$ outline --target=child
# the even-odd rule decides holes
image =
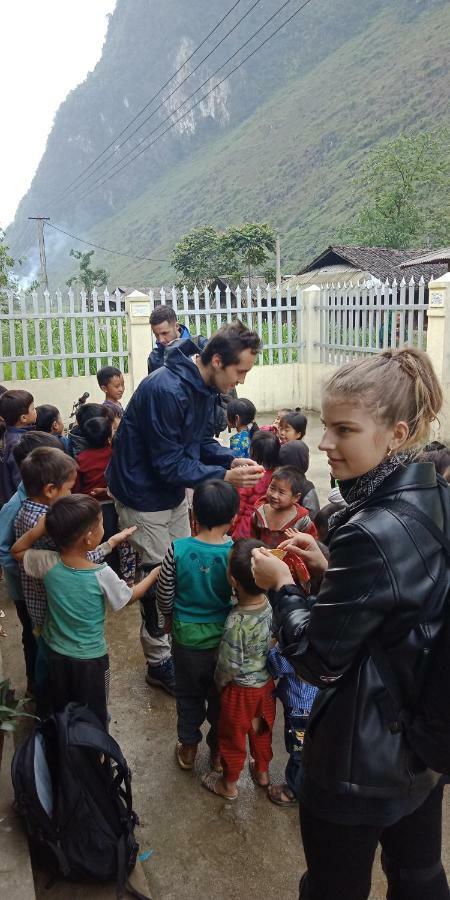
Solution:
[[[293,440],[281,445],[279,457],[279,464],[283,466],[290,466],[296,468],[301,473],[302,481],[302,486],[300,498],[300,503],[310,512],[313,519],[319,510],[320,504],[318,496],[313,482],[306,479],[305,472],[308,467],[309,459],[309,454],[306,445],[303,441]]]
[[[109,407],[114,413],[115,417],[122,418],[124,410],[120,402],[125,390],[124,379],[122,372],[118,368],[111,366],[106,366],[97,371],[97,380],[100,388],[105,394],[105,398],[103,405]]]
[[[281,408],[277,413],[276,417],[271,425],[266,425],[260,426],[260,430],[264,431],[268,431],[274,434],[279,438],[279,427],[281,419],[283,415],[289,413],[294,412],[293,408]]]
[[[29,577],[42,580],[48,599],[48,604],[42,638],[49,649],[49,699],[52,710],[59,711],[69,702],[85,703],[107,727],[107,690],[109,678],[109,662],[104,632],[105,600],[117,612],[129,602],[136,600],[156,581],[159,569],[155,569],[134,588],[129,587],[104,563],[97,565],[92,560],[92,552],[98,548],[103,537],[103,526],[100,506],[94,498],[76,494],[56,500],[43,518],[13,546],[12,551],[15,557],[22,560],[23,568]],[[59,551],[30,549],[47,534]],[[116,542],[131,534],[136,529],[130,528],[115,536]]]
[[[55,435],[57,436],[65,452],[69,452],[68,438],[64,436],[64,424],[60,412],[57,407],[47,404],[36,407],[36,429],[40,431]]]
[[[244,488],[239,488],[240,504],[239,512],[230,534],[234,541],[243,538],[249,538],[251,534],[251,522],[256,502],[265,495],[272,479],[273,471],[277,468],[280,445],[278,437],[274,434],[267,431],[259,430],[252,439],[250,449],[250,458],[265,468],[265,473],[254,487]]]
[[[248,399],[241,398],[232,400],[227,404],[227,418],[229,427],[237,429],[237,433],[230,438],[230,449],[234,452],[235,457],[244,458],[249,458],[250,444],[251,440],[258,430],[258,425],[253,421],[256,414],[256,406]]]
[[[298,504],[303,483],[301,474],[294,467],[284,466],[275,470],[265,498],[257,502],[252,519],[252,536],[270,548],[276,548],[285,538],[287,529],[305,532],[317,537],[317,531],[306,509]]]
[[[307,423],[307,417],[297,411],[292,413],[288,413],[283,416],[280,422],[279,436],[282,445],[291,441],[296,441],[302,447],[304,454],[304,462],[302,466],[302,471],[306,474],[309,464],[309,449],[307,445],[303,440],[306,433]]]
[[[176,758],[181,769],[192,769],[202,735],[200,729],[206,717],[211,727],[206,739],[210,749],[212,767],[216,769],[220,766],[218,754],[218,733],[219,699],[214,680],[217,652],[226,618],[231,608],[231,588],[227,576],[227,562],[232,543],[227,534],[239,506],[239,497],[233,485],[217,480],[202,482],[195,488],[193,499],[193,509],[198,528],[197,536],[175,540],[163,560],[156,595],[158,612],[167,630],[171,625],[176,687],[178,742],[176,746]]]
[[[274,682],[267,667],[267,658],[271,637],[272,610],[266,596],[255,583],[251,568],[251,551],[259,545],[256,540],[242,540],[235,544],[229,556],[229,577],[238,597],[238,604],[228,616],[219,649],[216,671],[216,683],[220,692],[219,748],[223,771],[223,778],[212,773],[205,776],[202,782],[207,789],[226,800],[233,801],[238,797],[237,783],[246,758],[246,740],[248,736],[252,758],[250,765],[251,777],[258,786],[267,789],[269,782],[269,764],[272,757],[272,731],[275,715]]]
[[[114,419],[114,412],[107,406],[95,403],[87,403],[80,406],[76,413],[76,425],[70,429],[68,437],[69,451],[72,456],[76,459],[80,452],[89,446],[82,430],[85,422],[94,417],[102,417],[109,418],[112,422]]]
[[[31,696],[34,692],[34,681],[36,657],[36,641],[33,634],[32,627],[22,590],[19,566],[11,554],[11,547],[15,540],[14,531],[14,522],[19,511],[26,498],[25,489],[21,480],[16,492],[0,511],[0,564],[3,568],[8,596],[14,602],[17,614],[22,626],[22,641],[27,683],[26,693]],[[16,464],[20,471],[24,460],[35,448],[43,446],[59,449],[60,445],[57,437],[38,431],[30,431],[24,433],[20,441],[14,448],[13,453]]]
[[[314,523],[316,527],[318,535],[318,541],[325,543],[328,537],[329,523],[330,518],[337,510],[337,506],[333,503],[329,503],[320,509],[314,519]]]
[[[89,418],[83,425],[81,430],[88,446],[78,454],[77,459],[78,467],[77,478],[74,490],[77,493],[89,494],[96,497],[101,505],[106,540],[118,531],[118,519],[114,503],[107,491],[106,470],[112,455],[113,425],[111,419],[103,417]],[[112,557],[110,564],[114,570],[130,585],[134,584],[136,568],[136,555],[128,541],[124,541],[117,548],[117,558]]]
[[[36,415],[33,396],[27,391],[21,390],[7,390],[0,396],[0,416],[6,424],[6,430],[3,441],[3,456],[2,473],[4,501],[9,500],[15,492],[20,481],[20,473],[13,457],[14,446],[19,442],[23,434],[35,427]]]
[[[278,645],[269,650],[267,664],[272,676],[278,679],[275,695],[282,701],[284,712],[284,734],[286,750],[289,756],[285,771],[285,783],[268,785],[268,797],[276,805],[287,808],[298,805],[296,793],[296,782],[301,759],[305,731],[312,704],[317,693],[317,688],[304,682],[297,677],[293,668],[290,663],[281,653]]]

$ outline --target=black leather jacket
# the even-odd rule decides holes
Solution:
[[[407,745],[402,732],[392,733],[382,707],[385,691],[367,646],[367,641],[376,637],[386,651],[401,687],[405,705],[413,708],[427,652],[442,628],[445,599],[433,590],[442,567],[448,565],[442,549],[421,523],[382,508],[386,499],[401,498],[420,507],[439,527],[443,527],[443,514],[433,463],[413,463],[397,469],[347,521],[335,530],[329,544],[330,560],[317,597],[307,598],[297,586],[287,586],[279,592],[270,592],[276,626],[284,653],[302,678],[321,688],[313,706],[306,734],[303,758],[306,776],[328,791],[368,798],[392,798],[433,787],[439,777],[420,762]]]

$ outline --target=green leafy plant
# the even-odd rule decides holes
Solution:
[[[18,718],[22,717],[33,718],[38,718],[24,711],[23,708],[27,701],[26,699],[16,700],[14,690],[11,689],[9,679],[0,682],[0,732],[11,732],[15,730]]]

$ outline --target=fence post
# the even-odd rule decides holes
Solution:
[[[319,307],[321,291],[317,285],[312,285],[307,288],[301,290],[302,328],[302,333],[304,348],[304,360],[306,364],[305,405],[307,409],[314,409],[314,386],[320,370],[315,368],[315,364],[320,364],[320,311]]]
[[[443,389],[444,399],[440,430],[447,439],[450,435],[450,399],[449,395],[450,381],[450,271],[437,279],[430,281],[429,286],[429,299],[427,313],[428,324],[427,335],[427,350]]]
[[[138,291],[134,291],[126,297],[126,307],[128,333],[129,369],[132,392],[136,389],[140,382],[147,374],[147,360],[151,347],[151,340],[149,324],[149,319],[151,311],[151,304],[149,296]]]

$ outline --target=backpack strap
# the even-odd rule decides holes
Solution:
[[[128,772],[128,767],[126,761],[118,744],[106,731],[92,724],[85,722],[76,722],[76,724],[70,726],[69,731],[68,742],[71,746],[78,747],[83,747],[103,753],[113,759],[121,769]]]

